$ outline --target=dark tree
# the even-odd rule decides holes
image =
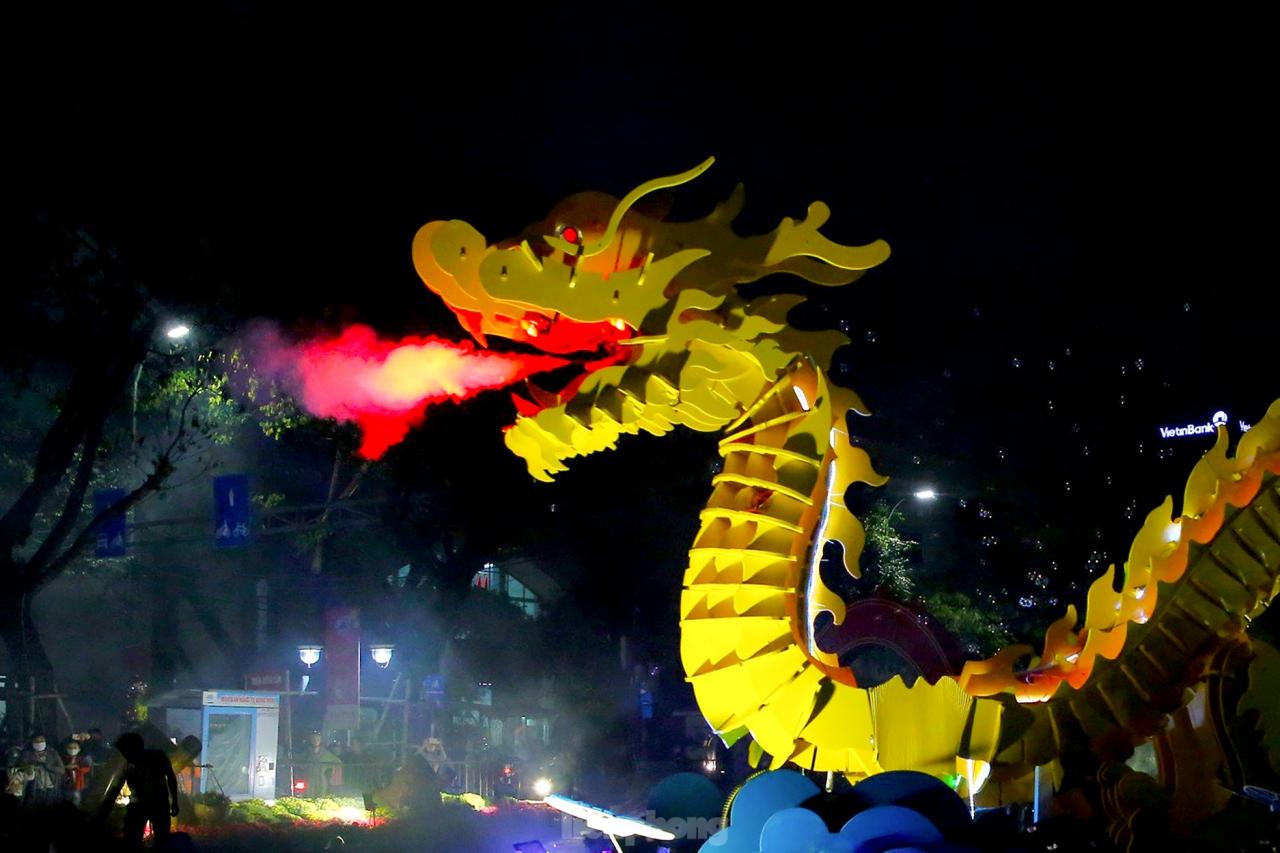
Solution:
[[[47,690],[56,685],[49,655],[32,619],[32,604],[40,591],[92,551],[111,515],[125,513],[162,489],[184,460],[194,456],[215,427],[217,409],[228,409],[213,377],[218,358],[179,350],[163,340],[162,325],[175,307],[172,300],[162,301],[126,264],[115,248],[85,229],[67,230],[41,223],[29,233],[32,264],[22,282],[6,291],[3,308],[12,332],[3,340],[3,383],[9,409],[0,492],[8,502],[0,518],[0,637],[6,646],[17,686]],[[91,511],[93,488],[108,484],[123,488],[123,496],[97,513]],[[144,377],[143,361],[151,365]]]

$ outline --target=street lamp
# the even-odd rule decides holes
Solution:
[[[324,646],[313,644],[298,645],[298,654],[301,661],[309,668],[319,662]]]
[[[911,493],[911,497],[920,502],[925,503],[934,501],[939,497],[939,493],[931,487],[921,487]],[[907,500],[907,496],[903,496],[892,505],[889,514],[889,518],[892,519],[901,505]]]
[[[139,387],[145,364],[145,356],[138,363],[134,379],[132,391],[132,434],[134,445],[138,445],[138,429],[137,422]],[[166,327],[164,331],[165,337],[175,344],[185,340],[190,334],[192,330],[188,325],[179,321],[175,321]]]
[[[380,668],[385,669],[388,667],[391,661],[395,647],[393,644],[373,644],[369,647],[372,659]]]

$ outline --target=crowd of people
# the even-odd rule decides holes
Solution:
[[[128,731],[110,743],[97,728],[70,736],[57,745],[39,731],[20,744],[4,750],[3,791],[0,798],[0,849],[79,851],[117,849],[125,851],[141,850],[146,829],[149,825],[156,849],[181,849],[165,847],[173,818],[179,814],[179,789],[170,757],[163,750],[146,748],[142,734]],[[119,803],[124,805],[122,830],[110,826],[110,817]],[[112,840],[114,835],[122,835],[119,844]]]
[[[43,733],[37,732],[30,737],[27,743],[14,745],[5,751],[4,780],[4,793],[22,808],[36,808],[53,805],[65,801],[79,802],[84,793],[93,784],[95,769],[104,766],[114,750],[97,727],[73,734],[61,743],[51,743]]]
[[[77,804],[104,772],[105,766],[115,749],[98,727],[72,735],[59,743],[52,742],[38,731],[25,742],[4,750],[3,790],[13,808],[38,808],[69,802]],[[305,780],[305,784],[294,791],[295,795],[318,797],[338,795],[357,795],[387,783],[395,766],[378,749],[367,746],[358,735],[343,747],[336,743],[326,746],[320,733],[316,730],[308,736],[303,747],[293,755],[294,778]],[[447,760],[441,741],[429,737],[415,752],[430,762],[436,773],[449,772],[441,764]]]

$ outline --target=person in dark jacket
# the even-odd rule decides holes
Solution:
[[[111,757],[113,751],[111,745],[107,742],[101,729],[95,727],[89,729],[87,733],[88,737],[81,739],[82,751],[94,765],[103,766]]]
[[[31,766],[33,770],[33,778],[27,785],[26,802],[27,807],[37,807],[54,805],[66,799],[67,790],[65,766],[56,748],[50,749],[45,736],[37,732],[31,739]]]

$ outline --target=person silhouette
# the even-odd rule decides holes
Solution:
[[[162,751],[145,749],[142,737],[136,733],[125,733],[116,740],[115,746],[128,762],[120,781],[114,784],[103,798],[103,810],[108,810],[114,805],[122,783],[128,785],[130,792],[124,823],[124,841],[126,849],[141,849],[146,823],[151,823],[156,849],[163,849],[170,833],[171,818],[177,816],[179,808],[177,782],[170,760]]]

